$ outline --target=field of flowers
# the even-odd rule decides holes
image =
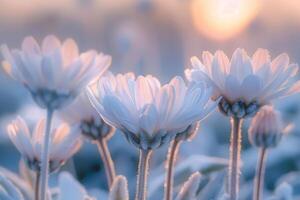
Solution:
[[[103,0],[49,1],[29,0],[25,3],[14,0],[0,0],[0,65],[0,200],[215,200],[300,200],[300,126],[300,77],[299,73],[300,53],[300,4],[295,0],[286,1],[230,0],[165,0],[129,0],[113,1]]]

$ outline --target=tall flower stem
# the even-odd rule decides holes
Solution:
[[[35,189],[35,197],[34,195],[35,200],[39,200],[39,193],[40,179],[40,170],[37,170],[36,172],[35,187],[34,185]]]
[[[230,150],[230,159],[229,163],[228,186],[228,190],[230,198],[230,200],[236,200],[238,199],[239,187],[239,183],[240,165],[241,141],[242,137],[241,128],[243,120],[239,118],[232,118],[231,121],[231,129]]]
[[[152,152],[152,150],[142,150],[141,148],[140,153],[139,164],[138,168],[137,183],[136,195],[135,200],[146,200],[147,194],[147,182],[149,167],[149,162]]]
[[[53,110],[51,109],[47,109],[46,129],[45,131],[43,147],[42,152],[41,170],[40,179],[40,199],[42,200],[46,200],[47,198],[48,179],[49,171],[49,151],[50,135],[51,125],[53,114]]]
[[[177,140],[176,137],[172,142],[169,148],[167,163],[167,171],[165,183],[165,200],[172,200],[173,191],[174,173],[175,162],[178,154],[179,149],[181,142],[181,140]]]
[[[108,184],[109,189],[110,188],[114,180],[116,175],[115,170],[114,164],[112,159],[111,156],[110,152],[108,148],[106,139],[101,137],[100,137],[97,142],[97,144],[99,151],[100,154],[104,165],[106,175]]]
[[[263,190],[264,180],[265,168],[267,153],[267,149],[265,148],[261,148],[259,153],[259,157],[258,159],[256,173],[255,178],[253,200],[258,200],[262,199]]]

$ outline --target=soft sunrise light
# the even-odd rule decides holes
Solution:
[[[255,18],[258,12],[259,8],[259,0],[198,0],[192,0],[190,7],[194,25],[195,25],[196,29],[206,36],[216,40],[225,40],[230,38],[236,35],[246,28],[249,23]]]

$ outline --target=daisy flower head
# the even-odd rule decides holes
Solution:
[[[162,86],[157,78],[150,75],[137,77],[132,73],[113,75],[111,72],[99,79],[96,88],[89,88],[89,97],[93,105],[107,123],[121,130],[125,135],[128,141],[141,149],[147,150],[157,148],[173,139],[177,134],[185,131],[189,126],[202,119],[215,107],[215,103],[209,101],[210,95],[210,91],[206,89],[205,84],[193,82],[187,85],[181,77],[175,77],[168,83]]]
[[[83,91],[71,104],[62,109],[59,113],[62,119],[72,125],[77,125],[81,128],[81,133],[87,138],[93,141],[101,138],[109,139],[114,133],[115,128],[106,123],[92,105],[88,98],[87,92]],[[92,84],[91,87],[95,86],[97,84]]]
[[[268,50],[262,49],[257,50],[251,58],[243,49],[237,49],[233,54],[231,60],[221,51],[217,51],[214,55],[208,52],[203,52],[202,57],[202,62],[196,57],[191,57],[192,68],[185,71],[186,77],[190,80],[197,81],[204,80],[214,88],[212,98],[222,97],[219,105],[220,111],[226,115],[241,118],[254,116],[260,107],[275,99],[292,94],[299,91],[300,87],[300,82],[296,80],[296,75],[298,71],[298,65],[290,63],[288,55],[284,53],[271,60]]]
[[[29,128],[26,123],[21,117],[16,117],[18,118],[8,125],[7,130],[8,135],[10,139],[14,145],[21,154],[29,168],[33,170],[40,170],[42,148],[43,144],[43,137],[45,126],[45,119],[39,120],[32,132]],[[74,127],[70,127],[64,123],[59,126],[53,129],[51,133],[50,148],[49,154],[49,158],[50,171],[55,171],[61,166],[71,157],[78,151],[81,145],[81,140],[78,128]]]
[[[41,47],[33,37],[26,37],[23,42],[21,49],[15,49],[9,50],[6,45],[1,45],[1,51],[5,61],[3,61],[3,66],[6,72],[14,79],[22,83],[31,93],[36,103],[42,108],[59,109],[68,103],[78,95],[82,88],[83,88],[92,80],[103,73],[109,66],[111,61],[111,57],[103,54],[97,54],[97,51],[91,50],[80,54],[76,42],[72,39],[67,39],[62,42],[52,34],[44,38]]]

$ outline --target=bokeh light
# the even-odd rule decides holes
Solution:
[[[260,4],[258,0],[192,0],[190,7],[193,22],[197,30],[206,36],[213,39],[219,40],[223,40],[228,39],[236,35],[246,28],[249,24],[257,15],[259,10]]]

